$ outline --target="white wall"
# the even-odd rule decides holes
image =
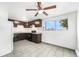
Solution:
[[[54,31],[45,31],[43,30],[42,36],[43,34],[42,38],[43,42],[45,42],[56,45],[68,48],[72,49],[76,49],[76,45],[77,37],[76,33],[77,35],[76,30],[76,25],[77,13],[75,12],[71,12],[73,13],[69,13],[61,15],[54,17],[53,17],[47,19],[43,19],[43,25],[44,27],[44,22],[47,20],[57,20],[65,18],[68,18],[68,30],[64,30]]]
[[[13,35],[11,29],[12,25],[9,21],[8,23],[8,13],[6,9],[5,11],[5,9],[0,7],[0,56],[2,56],[9,53],[13,50]]]
[[[77,11],[77,46],[76,53],[78,57],[79,55],[79,8]]]

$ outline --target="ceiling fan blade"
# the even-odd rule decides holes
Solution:
[[[41,4],[41,2],[37,2],[38,6],[42,5]]]
[[[36,17],[38,15],[38,11],[35,15]]]
[[[26,11],[37,11],[37,9],[26,9]]]
[[[54,6],[51,6],[43,8],[45,10],[56,8],[56,5],[52,5]]]
[[[47,17],[49,15],[44,11],[43,10],[43,15],[44,13]]]
[[[43,9],[41,7],[41,2],[37,2],[38,8],[39,10]]]

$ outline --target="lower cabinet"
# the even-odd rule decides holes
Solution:
[[[32,42],[39,43],[41,42],[41,34],[32,34]]]
[[[14,42],[17,41],[27,39],[27,40],[31,39],[31,34],[29,33],[15,33],[14,36],[13,40]]]
[[[16,42],[14,41],[25,40],[23,39],[28,40],[32,42],[39,43],[41,42],[41,34],[37,34],[29,33],[15,33],[14,36],[13,41]]]

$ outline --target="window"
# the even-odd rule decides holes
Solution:
[[[45,30],[61,30],[68,29],[68,20],[66,19],[62,19],[64,20],[60,20],[50,21],[52,20],[45,21]]]
[[[45,24],[45,29],[48,30],[55,30],[55,22],[53,21],[46,21]]]
[[[55,27],[56,25],[56,30],[60,30],[64,28],[61,26],[61,22],[58,20],[56,21],[54,22],[56,22]]]

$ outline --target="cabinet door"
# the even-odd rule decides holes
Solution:
[[[32,34],[32,41],[36,43],[40,43],[41,41],[41,34]]]
[[[32,35],[32,41],[35,42],[36,42],[37,38],[37,35],[33,34]]]
[[[35,27],[41,27],[42,25],[42,21],[40,20],[36,20],[35,23]]]

